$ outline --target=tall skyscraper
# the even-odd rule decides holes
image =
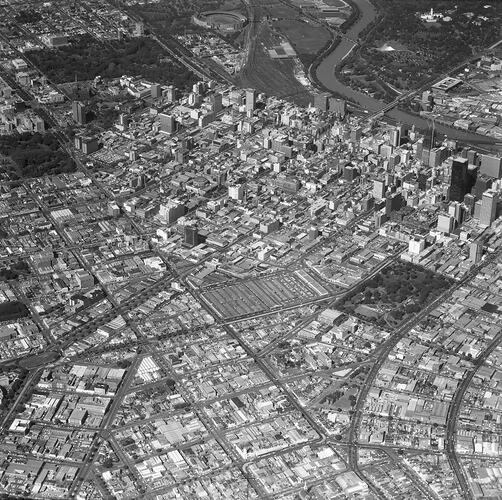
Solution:
[[[257,95],[256,90],[252,89],[247,89],[246,92],[246,111],[254,111],[256,108],[256,101]]]
[[[452,164],[451,170],[450,189],[450,201],[463,201],[465,195],[468,191],[467,184],[468,186],[468,160],[465,158],[454,158]]]
[[[123,113],[122,112],[119,116],[117,128],[122,131],[128,130],[127,129],[129,125],[129,118],[127,114]]]
[[[476,264],[477,263],[482,259],[483,251],[483,241],[479,239],[477,239],[470,244],[469,253],[469,259],[472,263]]]
[[[430,152],[429,159],[429,166],[433,167],[433,168],[437,167],[443,163],[449,155],[449,150],[443,146],[441,147],[432,149]]]
[[[328,111],[329,107],[329,94],[325,93],[321,94],[319,94],[315,95],[314,100],[314,107],[321,111],[325,112]]]
[[[393,128],[390,132],[390,141],[391,145],[395,147],[399,147],[400,145],[401,137],[401,133],[400,129],[396,127],[397,128]]]
[[[198,230],[196,226],[185,225],[184,230],[184,242],[187,246],[192,247],[196,246],[200,243]]]
[[[86,120],[86,109],[82,102],[78,101],[73,101],[72,106],[73,119],[77,124],[81,125],[85,124]]]
[[[151,97],[156,99],[161,97],[162,95],[162,89],[160,84],[152,84],[151,87]]]
[[[357,143],[361,140],[362,132],[362,127],[357,127],[350,130],[350,141],[356,143]]]
[[[464,217],[464,210],[460,202],[450,202],[449,206],[448,207],[448,214],[454,218],[457,224],[462,224]]]
[[[165,133],[172,134],[176,132],[176,121],[174,117],[174,116],[167,114],[161,113],[157,116],[159,116],[160,122],[160,131]]]
[[[495,220],[496,214],[497,209],[498,197],[497,193],[493,191],[486,191],[482,197],[481,207],[479,219],[480,224],[488,226]]]
[[[453,231],[455,223],[455,219],[452,216],[444,214],[440,214],[438,217],[437,223],[437,227],[438,231],[448,234],[449,234]]]
[[[222,110],[222,94],[218,92],[212,95],[210,100],[211,102],[212,111],[213,113],[217,113]]]
[[[472,150],[468,150],[466,153],[466,157],[471,165],[476,165],[477,163],[477,155],[476,151]]]
[[[375,180],[373,183],[373,197],[377,200],[381,200],[385,197],[386,187],[385,182],[380,180]]]
[[[481,199],[484,192],[491,188],[493,183],[493,179],[485,174],[478,175],[474,186],[471,192],[477,199]]]
[[[176,92],[176,88],[172,85],[171,85],[167,87],[167,99],[170,103],[175,101],[177,97]]]
[[[489,177],[498,179],[502,177],[502,157],[493,156],[487,155],[482,155],[480,169],[480,173],[489,176]]]
[[[332,97],[329,98],[329,103],[328,107],[329,111],[335,114],[339,117],[344,119],[346,112],[346,101],[343,99],[339,99]]]

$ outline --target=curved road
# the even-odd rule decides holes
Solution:
[[[317,79],[327,89],[348,99],[355,101],[371,114],[378,113],[386,107],[386,103],[359,92],[343,84],[336,76],[334,70],[336,65],[343,61],[357,45],[352,40],[357,41],[360,33],[375,19],[377,12],[369,0],[353,0],[360,10],[360,18],[347,32],[337,47],[324,58],[319,65],[316,72]],[[447,135],[451,139],[472,143],[483,143],[490,144],[495,141],[490,138],[460,130],[436,123],[435,128],[437,134]],[[415,125],[418,129],[425,130],[430,129],[431,121],[410,113],[395,108],[385,114],[397,122],[410,125]]]

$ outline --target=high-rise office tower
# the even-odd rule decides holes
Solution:
[[[451,170],[450,187],[450,201],[463,201],[465,195],[468,191],[468,160],[465,158],[454,158],[452,164]]]
[[[377,200],[381,200],[385,198],[386,186],[384,181],[379,180],[375,180],[373,183],[373,197]]]
[[[161,113],[157,116],[159,116],[160,122],[160,131],[165,133],[172,134],[176,132],[176,121],[174,117],[174,116],[167,114]]]
[[[483,241],[479,239],[477,239],[470,244],[469,253],[469,260],[473,263],[475,264],[481,261],[483,253]]]
[[[151,87],[151,97],[156,99],[161,97],[162,95],[162,89],[160,84],[152,84]]]
[[[341,118],[344,118],[346,113],[346,101],[343,99],[339,99],[332,97],[329,98],[328,110],[336,115]]]
[[[196,226],[185,225],[184,230],[184,243],[190,247],[192,247],[196,246],[200,243],[198,230]]]
[[[217,113],[221,111],[222,109],[222,94],[218,92],[212,95],[210,100],[211,102],[212,111],[213,113]]]
[[[479,219],[480,224],[490,226],[495,219],[497,210],[498,196],[496,192],[492,191],[488,191],[483,194],[482,198],[480,214]]]
[[[167,99],[170,103],[175,101],[177,97],[176,92],[176,88],[172,85],[171,85],[167,87]]]
[[[83,103],[79,101],[73,101],[72,106],[73,119],[77,124],[81,125],[85,124],[86,120],[86,109]]]
[[[315,95],[314,100],[314,107],[321,111],[325,112],[328,111],[329,107],[329,94],[325,93],[321,94],[319,94]]]
[[[449,206],[448,207],[448,214],[454,218],[457,224],[462,224],[464,217],[464,209],[461,204],[460,202],[450,202]]]
[[[429,166],[433,167],[433,168],[437,167],[443,163],[447,159],[449,155],[449,151],[446,147],[442,146],[442,147],[431,149],[429,156]]]
[[[350,130],[350,141],[356,143],[357,143],[361,140],[362,132],[362,127],[357,127]]]
[[[256,90],[252,89],[247,89],[246,92],[246,111],[254,111],[256,108],[256,101],[257,95]]]
[[[489,177],[498,179],[502,177],[502,157],[493,156],[487,155],[482,155],[481,161],[480,172],[482,174],[489,176]]]
[[[476,165],[477,163],[477,155],[476,151],[472,150],[468,150],[465,157],[468,159],[469,163],[469,164]]]
[[[401,131],[398,127],[394,128],[390,131],[390,141],[391,145],[395,147],[399,147],[400,146],[401,136]]]
[[[437,223],[437,227],[438,231],[448,234],[449,234],[453,231],[455,224],[455,220],[452,216],[444,214],[440,214],[438,217]]]
[[[484,192],[491,188],[493,183],[493,179],[485,174],[478,174],[477,178],[472,191],[471,192],[477,199],[481,199]]]

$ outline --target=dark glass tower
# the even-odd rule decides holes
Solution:
[[[457,158],[453,160],[451,169],[450,192],[450,201],[456,201],[463,202],[465,194],[467,194],[468,190],[468,162],[467,158]]]

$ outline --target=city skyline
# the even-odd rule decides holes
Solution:
[[[401,0],[202,0],[143,2],[135,0],[44,3],[7,1],[0,5],[0,162],[0,497],[39,499],[373,500],[382,499],[470,500],[502,497],[501,369],[502,350],[502,54],[502,5],[492,1],[463,3]]]

